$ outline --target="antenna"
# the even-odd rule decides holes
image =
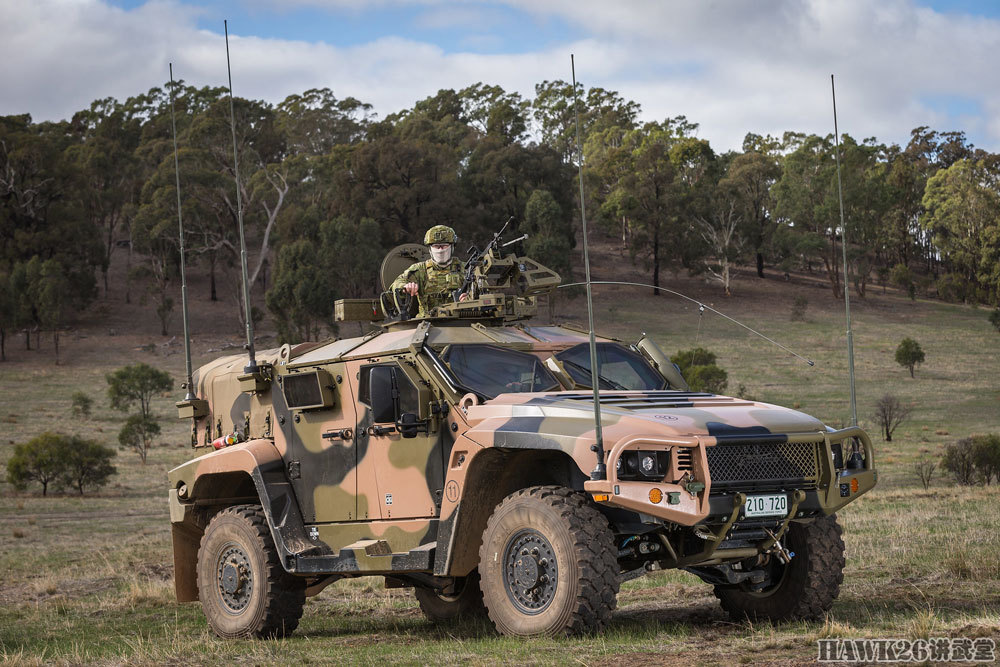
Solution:
[[[245,310],[246,330],[247,341],[246,346],[249,357],[248,364],[244,369],[244,373],[255,373],[257,369],[255,355],[253,326],[249,290],[247,260],[239,175],[234,106],[232,88],[227,21],[224,20],[228,80],[229,84],[231,121],[234,155],[234,171],[236,183],[236,190],[238,221],[241,253],[242,287]]]
[[[810,366],[815,366],[815,362],[806,358],[758,331],[739,321],[699,301],[674,290],[643,283],[620,281],[592,281],[591,284],[598,285],[621,285],[651,288],[682,298],[699,306],[699,320],[698,329],[700,337],[701,319],[705,310],[709,311],[741,327],[776,346]],[[577,282],[557,285],[559,289],[583,285],[586,283]]]
[[[174,109],[174,102],[175,90],[172,69],[172,63],[169,63],[170,85],[170,105],[174,155],[179,235],[180,268],[184,345],[186,368],[186,390],[185,401],[191,401],[195,399],[193,391],[193,379],[189,332],[187,288],[185,270],[185,256],[184,233],[182,218],[179,171],[177,138]]]
[[[571,64],[577,144],[581,218],[582,220],[587,303],[589,326],[589,345],[594,408],[596,444],[592,447],[597,457],[597,463],[590,475],[592,480],[606,480],[606,467],[604,462],[603,433],[602,429],[599,386],[599,379],[593,315],[591,276],[590,271],[588,238],[584,196],[583,165],[583,155],[575,74],[575,59],[571,53]]]
[[[857,416],[853,340],[853,335],[850,310],[849,286],[847,257],[846,253],[847,243],[839,153],[840,153],[839,134],[837,120],[834,75],[831,73],[831,86],[835,132],[837,180],[840,215],[840,223],[842,235],[842,249],[844,272],[844,291],[846,318],[850,387],[851,425],[856,427],[858,423]]]

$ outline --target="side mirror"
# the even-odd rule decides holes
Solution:
[[[403,438],[415,438],[419,432],[428,433],[428,425],[426,421],[421,421],[416,414],[410,413],[403,413],[396,423],[396,428]]]

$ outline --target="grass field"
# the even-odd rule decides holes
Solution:
[[[709,586],[683,572],[658,573],[624,584],[610,630],[601,636],[567,640],[498,638],[487,625],[470,622],[446,628],[425,622],[409,590],[385,590],[379,579],[344,580],[309,600],[300,629],[285,641],[220,641],[207,630],[199,605],[174,603],[167,504],[165,471],[190,457],[186,424],[172,418],[181,389],[155,400],[164,430],[144,467],[134,453],[121,450],[116,461],[119,473],[101,493],[87,495],[19,493],[0,481],[0,661],[12,664],[91,663],[279,663],[340,662],[350,664],[804,664],[816,659],[816,639],[826,637],[1000,637],[1000,487],[959,487],[939,471],[926,491],[913,473],[913,462],[922,455],[937,458],[945,444],[977,432],[1000,432],[1000,335],[988,324],[986,310],[883,295],[875,287],[866,301],[853,300],[859,418],[874,437],[881,480],[877,489],[840,513],[848,551],[844,587],[826,622],[774,626],[730,622],[718,608]],[[832,301],[827,288],[742,278],[735,283],[735,296],[725,299],[716,289],[686,278],[672,283],[817,362],[813,368],[714,315],[699,316],[697,306],[635,288],[595,287],[598,331],[629,340],[647,331],[668,353],[698,344],[715,352],[729,375],[729,394],[739,388],[758,399],[800,408],[837,427],[850,420],[842,303]],[[113,445],[124,415],[107,411],[104,374],[125,364],[144,360],[183,378],[181,346],[158,337],[148,310],[115,306],[116,336],[85,319],[61,341],[63,363],[57,366],[44,336],[42,351],[24,351],[22,339],[8,340],[10,361],[0,364],[0,467],[15,445],[49,429],[77,433]],[[232,307],[195,302],[195,365],[216,357],[225,343],[237,343],[239,331],[198,335],[213,318],[228,322]],[[916,407],[890,443],[882,442],[870,417],[874,402],[887,392]],[[892,360],[894,348],[905,335],[919,340],[928,358],[913,378]],[[95,398],[95,416],[77,420],[70,416],[70,395],[81,388]],[[789,321],[794,297],[809,298],[805,321]],[[559,307],[571,319],[584,323],[581,298]]]

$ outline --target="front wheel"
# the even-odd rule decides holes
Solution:
[[[753,591],[743,584],[732,586],[716,586],[714,591],[724,609],[734,621],[742,621],[746,619],[779,621],[820,619],[831,607],[839,592],[846,560],[844,543],[841,537],[842,532],[835,515],[815,519],[808,524],[792,523],[789,527],[786,539],[786,547],[796,554],[787,565],[780,564],[772,557],[769,567],[772,585],[760,592]]]
[[[296,628],[301,617],[305,599],[305,581],[287,573],[281,566],[262,508],[258,505],[240,505],[224,509],[212,518],[201,541],[198,557],[198,582],[199,596],[209,625],[221,638],[262,638],[285,637]]]
[[[479,568],[484,603],[497,630],[504,635],[574,635],[602,630],[610,620],[619,587],[618,568],[612,536],[606,519],[588,503],[585,496],[564,487],[544,486],[524,489],[509,496],[495,509],[484,532]]]

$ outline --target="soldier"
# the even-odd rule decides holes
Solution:
[[[436,225],[428,229],[424,237],[424,244],[430,247],[431,259],[413,264],[397,277],[390,286],[391,290],[402,289],[412,296],[417,296],[419,307],[417,317],[426,317],[433,308],[451,301],[453,292],[462,286],[465,266],[463,261],[453,257],[453,249],[458,237],[452,228],[444,225]],[[468,294],[462,293],[459,301],[468,300]]]

